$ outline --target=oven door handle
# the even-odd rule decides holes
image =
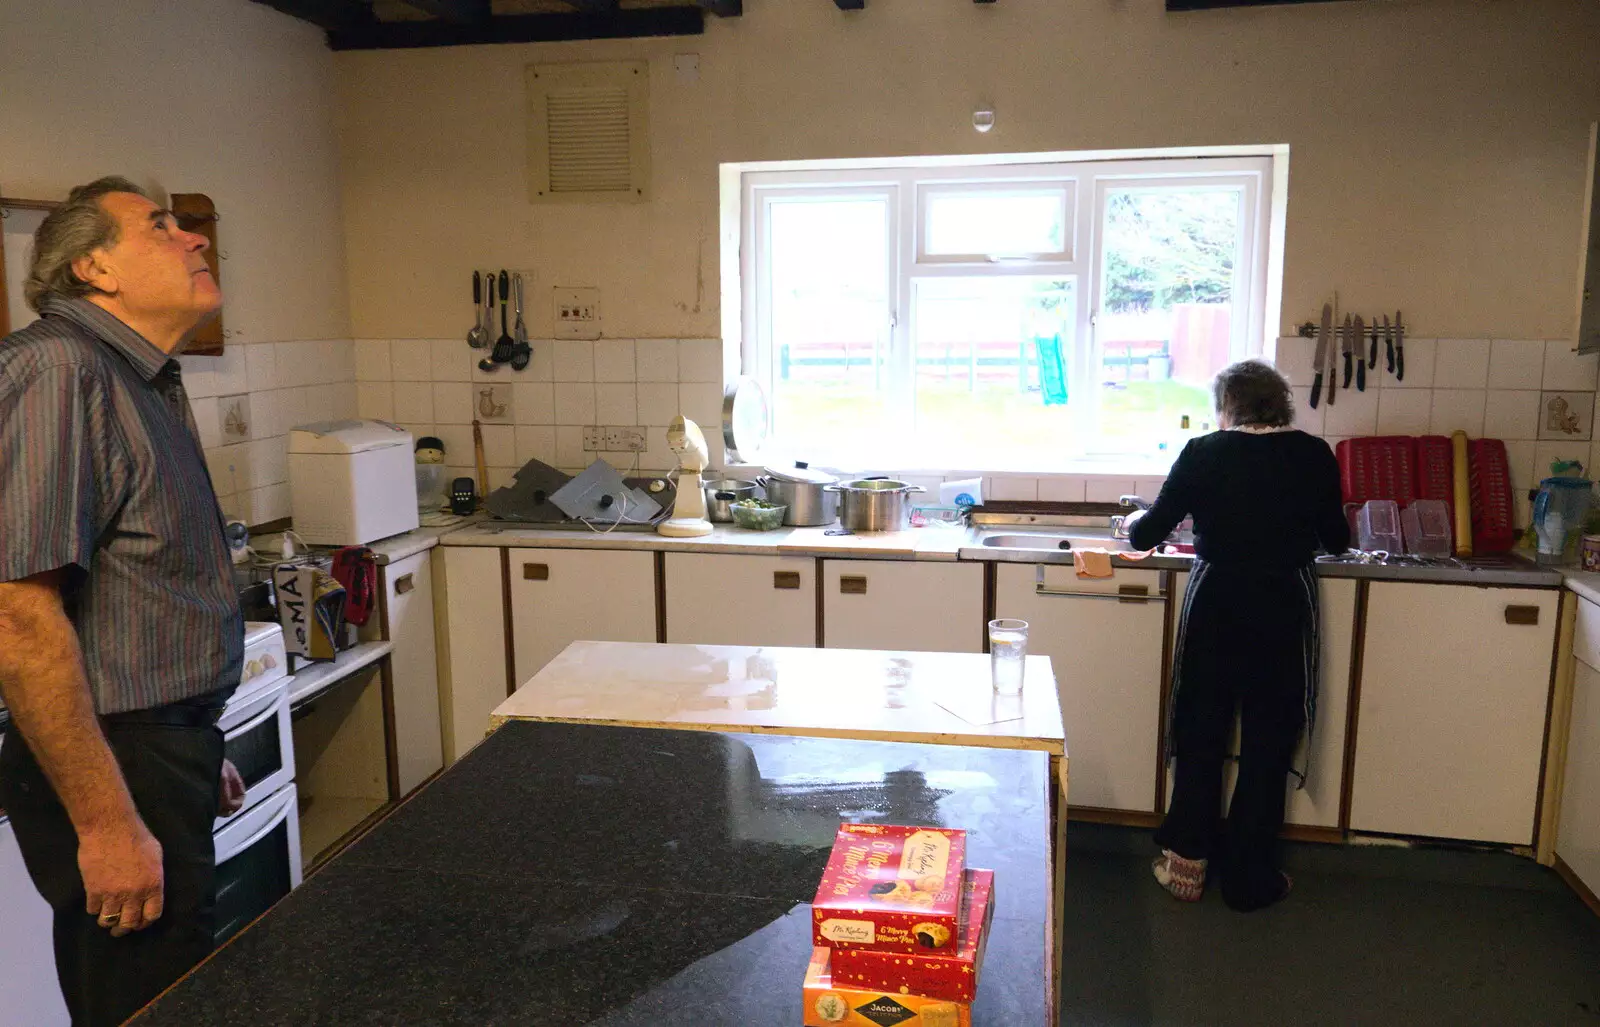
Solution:
[[[288,693],[286,689],[280,691],[276,696],[271,698],[266,709],[240,725],[227,729],[224,733],[224,740],[228,741],[256,729],[281,712],[282,707],[286,706],[288,701]]]
[[[283,823],[295,808],[293,793],[287,793],[280,797],[277,810],[269,814],[263,812],[264,807],[258,807],[255,814],[266,817],[264,824],[244,841],[231,847],[226,853],[215,853],[215,862],[219,866],[236,856],[248,850]]]

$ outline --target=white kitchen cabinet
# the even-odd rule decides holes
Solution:
[[[23,864],[10,822],[0,813],[0,1001],[0,1024],[34,1027],[66,1027],[70,1020],[56,977],[53,951],[51,910],[35,888]]]
[[[1321,677],[1316,722],[1309,741],[1295,753],[1294,769],[1310,766],[1305,787],[1300,789],[1298,779],[1291,776],[1284,820],[1289,825],[1331,828],[1339,827],[1348,720],[1350,685],[1358,585],[1354,579],[1321,579],[1318,585],[1321,616]],[[1231,797],[1238,766],[1231,759],[1226,766],[1225,797]],[[1175,575],[1174,594],[1180,604],[1188,583],[1188,573]],[[1166,805],[1170,806],[1172,794],[1172,775],[1167,771]],[[1236,724],[1231,751],[1236,758],[1238,750],[1238,728]]]
[[[432,566],[426,551],[380,568],[383,635],[393,643],[390,662],[399,793],[405,796],[444,765],[444,755],[434,613]]]
[[[448,766],[485,737],[492,712],[508,695],[502,552],[499,548],[440,546],[431,553],[444,761]]]
[[[1352,830],[1523,845],[1532,844],[1540,783],[1559,601],[1559,591],[1376,582],[1370,586],[1355,754],[1350,826]]]
[[[555,549],[514,549],[508,550],[515,688],[519,687],[576,640],[643,642],[657,642],[655,553],[642,551]]]
[[[795,557],[698,554],[672,552],[665,555],[666,638],[668,642],[712,645],[814,647],[816,643],[816,559],[808,557]]]
[[[1038,568],[1032,564],[1002,563],[997,565],[996,616],[1029,621],[1029,653],[1051,657],[1059,693],[1068,756],[1069,802],[1072,806],[1147,813],[1155,811],[1162,684],[1162,661],[1166,602],[1160,595],[1161,571],[1118,569],[1112,579],[1077,579],[1070,565],[1044,565],[1044,592],[1038,589]],[[1124,588],[1144,595],[1119,595]]]
[[[982,653],[985,633],[983,565],[978,563],[848,560],[823,560],[821,576],[824,647],[831,648]]]
[[[1573,689],[1570,728],[1567,743],[1559,822],[1555,848],[1556,854],[1593,893],[1600,894],[1600,671],[1589,662],[1595,659],[1594,644],[1600,640],[1580,629]],[[1579,605],[1579,624],[1600,619],[1600,607],[1583,599]]]

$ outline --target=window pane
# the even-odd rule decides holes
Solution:
[[[1233,354],[1235,269],[1241,249],[1241,190],[1230,187],[1168,187],[1115,190],[1108,194],[1105,212],[1101,304],[1096,324],[1102,388],[1099,406],[1099,443],[1106,449],[1176,456],[1171,450],[1183,436],[1182,417],[1189,416],[1191,433],[1214,420],[1208,383]]]
[[[889,205],[886,198],[773,199],[769,204],[768,222],[774,435],[792,449],[801,446],[818,454],[850,447],[886,427],[889,341]]]
[[[934,193],[927,198],[926,235],[923,252],[930,255],[998,255],[1058,254],[1065,251],[1067,210],[1065,190],[1058,189],[988,193],[970,191]]]
[[[1070,455],[1072,427],[1067,405],[1077,313],[1076,282],[1070,278],[1027,277],[919,278],[914,284],[916,439],[919,449],[948,467],[1049,466]]]

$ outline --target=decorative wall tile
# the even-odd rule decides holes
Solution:
[[[514,400],[514,386],[509,383],[475,383],[470,386],[472,393],[473,415],[484,422],[494,422],[511,423],[515,421]]]
[[[1465,431],[1470,438],[1482,437],[1487,393],[1482,389],[1435,389],[1432,393],[1432,405],[1430,417],[1430,433],[1437,435],[1448,435],[1455,431]]]
[[[225,443],[235,443],[251,440],[254,436],[251,415],[250,395],[223,396],[218,400],[217,411],[221,429],[221,440]]]
[[[1436,341],[1434,387],[1444,389],[1483,389],[1487,386],[1490,351],[1490,341],[1485,339],[1441,339]],[[1408,374],[1410,370],[1410,354],[1408,346]]]
[[[1542,440],[1588,441],[1591,437],[1596,394],[1589,392],[1543,392],[1541,396],[1539,409],[1538,438]]]
[[[1546,340],[1542,387],[1544,391],[1595,391],[1597,383],[1597,373],[1600,369],[1600,357],[1595,354],[1578,355],[1574,350],[1574,344],[1568,340]]]

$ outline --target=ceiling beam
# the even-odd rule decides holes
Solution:
[[[407,6],[441,20],[459,24],[480,24],[487,21],[491,17],[490,0],[402,0]]]
[[[743,0],[698,0],[699,6],[709,13],[721,17],[737,17],[743,15]]]
[[[281,12],[330,32],[346,30],[376,23],[369,6],[356,0],[254,0]]]
[[[433,21],[403,22],[376,22],[346,30],[335,30],[328,33],[329,46],[335,50],[403,49],[447,46],[703,35],[705,12],[697,6],[623,9],[609,15],[575,14],[541,14],[496,16],[479,25],[464,25]]]

